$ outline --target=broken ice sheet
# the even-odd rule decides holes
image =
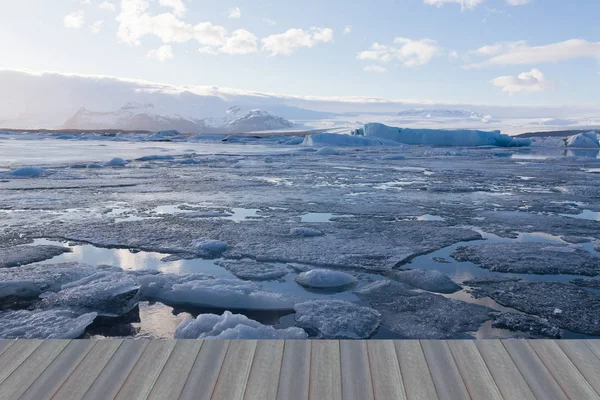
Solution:
[[[85,329],[93,322],[96,317],[96,313],[87,313],[82,315],[65,309],[54,309],[52,310],[24,310],[0,312],[0,338],[5,339],[75,339],[81,337],[84,333]]]

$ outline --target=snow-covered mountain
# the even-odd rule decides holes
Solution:
[[[244,114],[240,106],[233,106],[226,110],[224,118],[215,118],[197,119],[174,114],[160,114],[152,103],[143,104],[129,103],[115,111],[107,112],[92,111],[82,107],[62,125],[64,129],[98,130],[107,129],[138,130],[150,131],[169,130],[173,129],[186,133],[237,133],[286,129],[295,125],[284,118],[272,115],[265,111],[259,110],[251,110]]]

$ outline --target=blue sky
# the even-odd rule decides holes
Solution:
[[[600,2],[587,0],[379,0],[369,2],[330,1],[196,0],[24,0],[14,1],[4,0],[0,17],[0,68],[106,75],[147,80],[175,85],[216,86],[263,92],[307,96],[368,96],[388,98],[488,104],[571,104],[598,103],[600,84],[600,31],[597,27]],[[527,3],[513,6],[510,2]]]

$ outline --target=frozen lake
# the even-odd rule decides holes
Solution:
[[[322,152],[308,146],[284,144],[287,139],[267,140],[154,142],[105,138],[82,140],[0,134],[0,337],[188,337],[387,338],[600,337],[600,322],[600,246],[600,161],[597,151],[550,147],[486,148],[406,146],[349,148],[341,147]],[[116,156],[125,160],[108,165]]]

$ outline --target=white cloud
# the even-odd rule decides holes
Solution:
[[[253,53],[257,52],[257,37],[249,31],[243,29],[239,29],[234,31],[231,36],[227,39],[225,43],[219,50],[222,53],[234,55],[240,55]]]
[[[551,85],[551,82],[546,79],[544,75],[540,70],[533,68],[531,71],[522,73],[517,76],[502,76],[494,79],[490,82],[495,86],[502,88],[502,91],[508,92],[511,95],[520,92],[536,92],[544,90]]]
[[[469,9],[473,9],[484,2],[484,0],[424,0],[424,4],[432,5],[437,7],[441,7],[445,4],[458,4],[461,6],[461,10]]]
[[[98,20],[100,21],[97,21],[90,26],[90,31],[95,34],[99,33],[104,22],[103,20]]]
[[[436,41],[429,39],[414,40],[398,37],[394,39],[394,43],[400,45],[399,47],[384,45],[374,42],[370,49],[358,53],[357,58],[361,60],[372,60],[382,62],[388,62],[394,59],[401,61],[406,66],[413,67],[423,65],[429,63],[433,57],[442,53],[442,49]]]
[[[186,11],[186,7],[182,0],[159,0],[159,4],[164,7],[172,8],[175,15],[179,17],[183,17],[185,15]]]
[[[370,66],[365,66],[363,69],[363,71],[367,72],[384,73],[388,71],[387,68],[376,65],[368,65]]]
[[[83,26],[85,19],[85,14],[83,10],[79,10],[66,15],[63,19],[63,25],[67,28],[79,29]]]
[[[237,19],[241,18],[241,11],[239,7],[233,7],[235,8],[230,8],[228,11],[228,18],[233,19]]]
[[[510,5],[515,6],[525,5],[531,3],[532,0],[506,0],[506,3]]]
[[[110,11],[116,11],[116,6],[112,3],[108,1],[105,1],[99,4],[99,8]]]
[[[84,5],[88,5],[92,4],[92,1],[90,0],[81,0],[80,3],[80,4]]]
[[[347,25],[344,29],[343,34],[346,35],[350,34],[352,31],[352,25]]]
[[[535,64],[555,62],[578,58],[597,58],[600,62],[600,42],[590,42],[580,39],[569,40],[540,46],[530,46],[524,41],[500,43],[484,46],[470,53],[490,58],[482,62],[467,65],[466,68],[476,68],[491,65],[506,65]]]
[[[276,25],[276,21],[273,20],[269,18],[262,18],[262,22],[266,23],[268,25],[272,26]]]
[[[171,46],[169,45],[163,45],[159,47],[159,48],[151,50],[147,53],[147,58],[157,60],[161,62],[165,62],[166,61],[174,58],[174,57]]]
[[[312,47],[320,43],[324,43],[333,42],[333,30],[329,28],[325,28],[311,27],[307,32],[302,29],[290,29],[284,33],[280,34],[271,35],[262,39],[262,49],[270,53],[271,56],[280,55],[288,55],[294,52],[297,48],[304,47]]]

